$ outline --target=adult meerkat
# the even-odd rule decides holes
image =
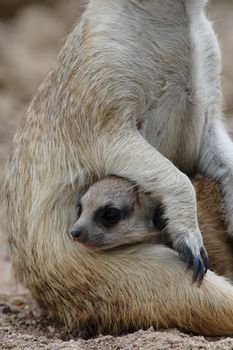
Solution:
[[[28,210],[36,220],[32,224],[34,232],[38,230],[36,221],[45,222],[44,213],[53,223],[53,215],[57,216],[57,211],[51,210],[57,201],[63,201],[64,190],[68,197],[63,210],[67,212],[73,194],[69,196],[65,186],[73,187],[81,195],[94,180],[113,174],[135,181],[146,192],[150,191],[154,199],[162,202],[168,219],[166,229],[176,250],[188,259],[190,252],[202,275],[205,268],[206,255],[197,221],[195,192],[186,174],[201,172],[217,178],[222,183],[230,234],[233,219],[232,212],[232,166],[229,157],[231,143],[225,133],[221,120],[222,109],[219,83],[220,61],[218,44],[211,25],[204,13],[205,0],[116,0],[90,0],[80,22],[70,35],[55,65],[39,90],[29,108],[14,141],[14,146],[8,168],[7,191],[7,202],[15,202],[8,209],[10,222],[14,211],[18,213],[21,209],[16,207],[21,200],[30,204],[26,212],[19,215],[19,221],[31,226],[26,218]],[[23,230],[16,225],[13,230],[19,233]],[[50,200],[50,209],[44,204]],[[11,192],[16,192],[16,197],[10,196]],[[230,143],[226,150],[226,142]]]
[[[75,205],[77,194],[81,197],[93,182],[110,174],[121,176],[138,183],[145,193],[149,191],[154,200],[162,203],[168,219],[166,229],[176,250],[189,259],[188,253],[192,253],[193,261],[198,263],[199,275],[203,277],[205,254],[197,220],[195,191],[185,173],[199,171],[218,178],[224,194],[226,213],[231,234],[232,211],[231,160],[229,156],[232,146],[224,131],[221,120],[221,96],[219,85],[220,62],[218,44],[211,26],[204,13],[205,1],[199,0],[90,0],[81,21],[74,29],[61,52],[55,65],[39,89],[29,108],[15,137],[7,169],[5,193],[5,212],[6,232],[12,247],[13,265],[18,277],[39,301],[51,314],[73,327],[95,330],[99,332],[118,332],[123,329],[136,329],[152,325],[166,327],[178,325],[194,331],[212,334],[232,334],[233,321],[232,286],[209,272],[201,290],[192,286],[189,273],[184,274],[184,265],[175,252],[166,247],[141,245],[120,250],[114,254],[89,252],[80,245],[74,244],[70,238],[69,230],[75,219]]]
[[[166,222],[161,206],[155,206],[152,200],[126,179],[112,176],[104,179],[92,185],[77,204],[77,220],[73,226],[71,232],[73,239],[81,243],[90,250],[103,250],[112,249],[122,245],[133,244],[145,241],[149,243],[164,244],[169,245],[169,242],[161,231],[165,228]],[[204,241],[210,260],[210,268],[219,274],[224,276],[233,280],[233,257],[232,242],[227,233],[222,211],[222,207],[218,185],[212,181],[206,178],[201,178],[193,182],[197,195],[197,209],[198,219],[203,236]]]

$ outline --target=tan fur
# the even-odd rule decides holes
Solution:
[[[94,181],[111,174],[125,177],[137,183],[156,200],[163,200],[169,220],[168,231],[176,249],[182,252],[182,246],[189,246],[194,256],[200,257],[200,249],[203,244],[197,221],[195,192],[185,173],[193,172],[198,164],[202,142],[201,137],[212,125],[204,130],[206,118],[210,114],[210,121],[218,119],[221,109],[221,99],[219,91],[219,52],[217,42],[209,21],[205,18],[204,9],[205,0],[106,0],[90,0],[80,23],[69,37],[55,65],[39,89],[29,108],[15,137],[6,173],[5,198],[5,229],[12,248],[13,265],[17,276],[31,291],[40,304],[52,316],[70,326],[91,333],[118,333],[122,331],[150,327],[179,327],[204,334],[213,335],[233,334],[233,287],[225,280],[208,271],[201,288],[191,284],[191,275],[175,251],[163,246],[143,245],[119,249],[114,252],[90,252],[70,239],[69,231],[75,220],[75,203]],[[203,143],[204,153],[202,163],[213,152]],[[221,176],[231,190],[231,182],[224,178],[225,171]],[[136,127],[142,123],[146,128],[139,131]],[[213,157],[219,162],[219,157]]]
[[[203,237],[204,243],[207,249],[210,261],[210,267],[212,270],[233,280],[233,248],[232,239],[227,235],[226,224],[222,211],[222,205],[220,193],[218,185],[212,181],[211,181],[206,178],[194,181],[197,196],[198,212],[198,218]]]

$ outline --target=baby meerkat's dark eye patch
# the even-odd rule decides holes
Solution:
[[[117,208],[113,207],[105,206],[107,207],[100,208],[95,212],[94,217],[94,221],[104,226],[109,226],[113,225],[117,223],[121,220],[122,217],[121,210]]]
[[[93,218],[96,223],[108,227],[112,226],[116,224],[120,221],[125,219],[130,216],[134,209],[133,207],[125,205],[121,209],[114,207],[111,203],[103,207],[99,208],[98,208],[94,214]]]
[[[81,202],[79,202],[76,204],[77,214],[77,219],[79,219],[82,213],[82,206]]]

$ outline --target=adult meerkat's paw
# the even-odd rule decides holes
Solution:
[[[200,232],[194,234],[193,233],[179,239],[175,242],[174,246],[183,260],[186,262],[188,269],[192,268],[193,274],[193,282],[197,281],[198,285],[201,285],[203,279],[208,268],[208,255],[206,250],[204,247]]]

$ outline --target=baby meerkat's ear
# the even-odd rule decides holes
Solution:
[[[162,203],[160,203],[162,202],[158,203],[154,209],[153,214],[153,224],[156,229],[160,230],[164,230],[166,228],[168,220],[165,216],[165,209]]]
[[[143,192],[140,188],[139,186],[135,185],[134,189],[135,191],[135,195],[139,204],[143,206],[145,214],[150,217],[153,223],[153,227],[161,231],[165,229],[167,225],[168,220],[165,215],[165,210],[164,206],[162,202],[156,202],[153,200],[150,192]]]
[[[139,185],[135,183],[131,182],[133,191],[134,192],[136,205],[144,205],[145,199],[146,201],[145,194]]]

